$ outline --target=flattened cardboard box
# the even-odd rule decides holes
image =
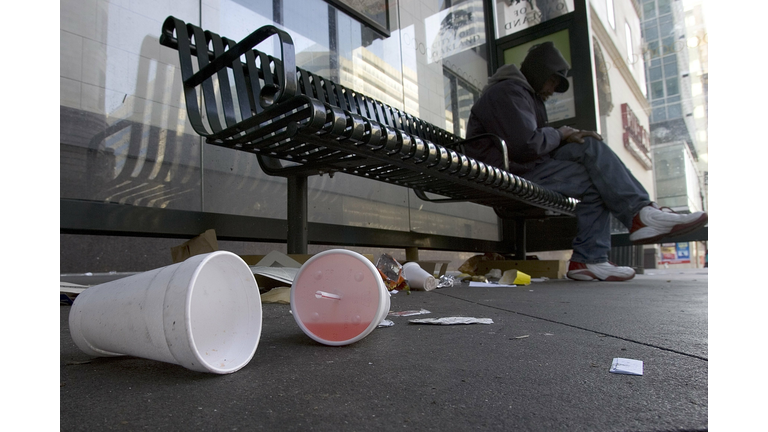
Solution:
[[[478,261],[476,274],[481,275],[487,274],[492,269],[498,269],[502,271],[514,269],[524,272],[534,278],[546,277],[552,279],[560,279],[565,277],[566,271],[566,261],[560,260],[499,260],[495,261]]]

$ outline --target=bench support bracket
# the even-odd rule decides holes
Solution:
[[[295,175],[287,177],[287,219],[288,223],[287,240],[287,254],[308,254],[308,181],[307,176]]]

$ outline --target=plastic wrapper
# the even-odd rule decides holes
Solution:
[[[455,278],[453,275],[444,275],[439,278],[437,285],[437,288],[449,288],[454,286]]]
[[[376,267],[382,277],[386,287],[389,291],[398,290],[402,290],[411,291],[403,275],[403,266],[389,254],[383,253],[378,259],[376,263]]]

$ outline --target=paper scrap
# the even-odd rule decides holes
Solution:
[[[501,288],[516,287],[516,285],[511,285],[495,283],[487,282],[474,282],[474,281],[469,283],[470,288],[471,287],[494,287]]]
[[[622,358],[614,358],[611,367],[609,371],[613,373],[630,375],[634,375],[643,376],[643,361],[639,360],[630,359]]]
[[[467,324],[492,324],[493,320],[489,318],[460,317],[445,317],[443,318],[433,318],[415,319],[409,320],[410,323],[419,324],[431,324],[444,325]]]
[[[262,303],[290,304],[290,293],[291,287],[276,287],[260,295]]]
[[[300,268],[278,267],[250,266],[252,273],[273,279],[283,283],[292,284]]]
[[[378,327],[389,327],[394,326],[394,322],[390,320],[386,319],[384,319],[379,323]]]
[[[396,312],[389,312],[388,316],[411,316],[431,313],[431,312],[427,310],[422,308],[421,310],[412,310]]]
[[[287,255],[277,251],[271,251],[258,262],[254,267],[277,267],[300,268],[301,264],[297,261]]]
[[[214,229],[208,229],[203,233],[187,241],[180,245],[172,247],[171,250],[172,259],[173,263],[178,263],[183,261],[192,256],[218,251],[218,246],[217,237]]]

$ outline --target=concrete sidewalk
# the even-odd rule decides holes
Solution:
[[[391,311],[427,309],[432,313],[416,317],[389,317],[396,325],[377,329],[358,343],[341,347],[324,346],[307,337],[296,324],[287,305],[265,304],[262,337],[252,362],[232,375],[216,375],[193,372],[176,365],[132,357],[92,358],[79,351],[70,338],[68,323],[69,306],[61,305],[60,430],[155,430],[380,431],[384,430],[445,431],[491,430],[518,431],[696,431],[708,429],[708,269],[649,270],[629,282],[581,282],[554,280],[513,288],[481,288],[455,287],[428,292],[398,293],[392,297]],[[493,319],[493,324],[453,325],[445,326],[409,324],[410,318],[461,316]],[[644,361],[644,376],[609,374],[612,359],[618,357]]]

